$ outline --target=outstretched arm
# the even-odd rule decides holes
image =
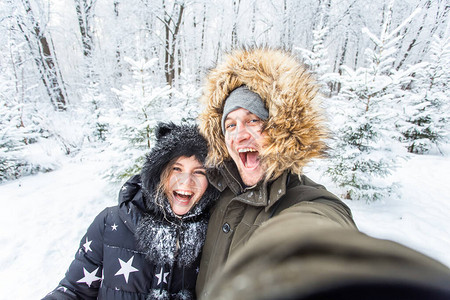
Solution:
[[[230,257],[223,269],[208,287],[205,299],[292,299],[315,300],[334,299],[421,299],[450,299],[450,269],[429,257],[394,242],[372,238],[356,230],[351,226],[342,226],[340,220],[327,217],[326,211],[331,208],[325,203],[311,203],[305,202],[284,210],[257,229],[246,245]]]

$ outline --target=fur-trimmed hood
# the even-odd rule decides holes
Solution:
[[[305,68],[295,57],[286,51],[264,48],[236,50],[226,55],[220,63],[208,73],[200,101],[206,106],[200,117],[200,131],[209,143],[209,151],[207,159],[207,165],[213,167],[220,167],[223,162],[231,159],[228,153],[221,128],[221,119],[225,100],[232,91],[238,87],[244,85],[261,96],[269,113],[269,117],[265,124],[264,130],[267,134],[266,147],[260,152],[261,160],[267,170],[265,179],[276,178],[287,170],[300,175],[303,167],[313,158],[322,156],[326,148],[324,141],[328,134],[318,103],[318,85]]]

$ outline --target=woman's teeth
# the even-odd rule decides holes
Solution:
[[[192,198],[193,194],[192,192],[184,191],[174,191],[175,196],[177,196],[179,198],[189,200]]]

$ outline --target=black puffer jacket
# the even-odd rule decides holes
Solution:
[[[158,143],[148,156],[141,175],[134,176],[122,186],[119,196],[119,205],[105,209],[94,220],[81,240],[79,249],[65,276],[56,289],[47,295],[44,299],[195,299],[195,288],[202,245],[205,237],[208,217],[207,212],[219,193],[210,185],[202,198],[187,214],[180,218],[173,214],[165,197],[156,202],[154,188],[159,181],[159,175],[166,164],[173,158],[182,155],[190,157],[195,154],[203,163],[206,152],[206,145],[203,140],[199,140],[197,130],[190,126],[179,127],[169,123],[169,127],[160,125],[158,129]]]

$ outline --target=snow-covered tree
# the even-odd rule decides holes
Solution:
[[[40,137],[39,128],[30,115],[32,108],[29,102],[20,97],[20,93],[16,89],[20,86],[13,87],[14,80],[6,80],[6,76],[2,73],[0,76],[0,182],[35,173],[39,171],[46,171],[50,169],[39,163],[39,161],[32,161],[27,154],[27,149],[36,144]]]
[[[106,170],[107,175],[114,179],[122,179],[139,172],[143,162],[145,154],[149,151],[152,146],[153,140],[153,131],[158,121],[164,120],[161,108],[169,105],[169,98],[171,91],[170,86],[158,87],[153,86],[154,81],[152,78],[152,68],[158,60],[156,58],[148,60],[143,59],[135,60],[126,57],[124,61],[128,62],[133,73],[133,82],[122,87],[122,89],[113,89],[122,103],[121,109],[112,110],[107,119],[110,130],[109,135],[109,141],[111,145],[113,165]]]
[[[328,32],[328,28],[324,27],[313,31],[313,43],[311,51],[301,48],[296,48],[296,50],[300,51],[305,64],[320,78],[322,76],[327,72],[329,68],[328,59],[328,52],[324,45],[324,38]]]
[[[389,195],[394,191],[394,185],[382,179],[388,175],[394,170],[397,157],[396,149],[392,147],[391,130],[395,113],[383,105],[387,102],[392,101],[391,95],[376,91],[379,80],[366,82],[368,74],[367,70],[359,69],[355,71],[347,69],[341,77],[342,93],[332,98],[334,110],[329,112],[333,117],[334,139],[331,144],[332,149],[330,163],[326,172],[331,176],[332,180],[345,189],[345,198],[370,201],[377,200]]]
[[[448,84],[450,77],[448,71],[450,67],[450,47],[449,38],[443,39],[435,36],[430,46],[430,62],[426,63],[424,67],[417,70],[415,84],[409,96],[404,99],[405,109],[405,121],[398,125],[403,135],[402,139],[407,145],[408,152],[421,154],[429,152],[441,142],[445,141],[449,134],[448,125],[450,118],[449,110],[450,94],[448,90]]]
[[[409,22],[414,14],[398,27],[391,31],[389,27],[392,18],[388,12],[385,17],[380,36],[376,37],[366,27],[364,31],[375,45],[375,51],[371,48],[366,49],[367,67],[363,67],[353,70],[344,66],[342,75],[340,79],[342,86],[341,94],[334,98],[336,110],[331,112],[334,117],[334,125],[336,138],[332,144],[333,151],[331,161],[327,171],[333,180],[346,190],[346,198],[353,199],[363,199],[367,201],[374,201],[388,196],[395,192],[395,184],[383,179],[396,168],[396,162],[402,154],[391,133],[398,115],[398,101],[397,97],[405,80],[409,80],[409,74],[412,70],[405,72],[396,72],[393,68],[394,55],[397,51],[396,44],[401,35],[398,34],[401,28]]]

